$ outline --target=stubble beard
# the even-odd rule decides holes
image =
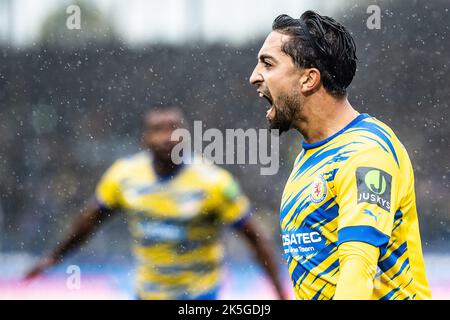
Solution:
[[[289,94],[281,94],[277,100],[276,105],[274,102],[275,114],[272,120],[268,119],[270,130],[279,130],[279,134],[289,131],[292,127],[296,115],[300,110],[301,106],[299,92],[295,90]]]

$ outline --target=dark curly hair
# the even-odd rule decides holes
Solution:
[[[338,97],[346,96],[346,89],[350,84],[354,76],[356,69],[356,46],[354,41],[348,30],[343,26],[330,17],[320,15],[313,11],[306,11],[301,15],[300,19],[296,19],[284,14],[277,17],[274,21],[271,29],[290,36],[288,41],[284,43],[282,50],[292,58],[296,66],[303,68],[308,68],[315,67],[321,72],[321,80],[324,87],[331,95]]]

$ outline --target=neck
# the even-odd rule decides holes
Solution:
[[[359,114],[350,104],[346,97],[339,99],[334,98],[328,94],[323,94],[317,97],[314,97],[315,100],[305,101],[302,107],[300,115],[294,124],[294,126],[303,136],[306,143],[315,143],[331,136],[343,128],[355,118],[359,115]]]
[[[181,164],[178,165],[169,160],[170,161],[159,159],[155,157],[153,160],[153,166],[155,173],[159,176],[167,176],[172,174],[176,172],[177,170],[181,165]]]

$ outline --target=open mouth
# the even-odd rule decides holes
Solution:
[[[258,93],[261,98],[265,98],[269,103],[269,107],[270,106],[272,105],[272,101],[270,97],[262,92],[258,91]]]
[[[274,109],[273,102],[270,96],[260,91],[258,91],[259,97],[261,98],[265,98],[268,102],[269,103],[268,108],[266,115],[266,118],[272,117],[275,110]]]

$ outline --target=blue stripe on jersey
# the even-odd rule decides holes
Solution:
[[[236,229],[240,229],[249,221],[252,216],[253,211],[254,211],[253,207],[250,207],[241,217],[241,218],[231,224],[230,227]]]
[[[390,300],[393,295],[398,291],[400,290],[400,287],[396,287],[398,288],[395,288],[388,293],[384,296],[379,299],[381,300]]]
[[[154,269],[157,273],[162,274],[168,275],[171,274],[178,274],[183,272],[202,273],[207,272],[211,272],[220,267],[217,263],[206,263],[208,262],[203,263],[197,262],[199,263],[186,264],[182,264],[162,266],[154,267]]]
[[[306,278],[309,273],[308,271],[307,273],[308,270],[304,268],[303,271],[304,269],[303,273],[304,272],[301,278],[299,279],[298,280],[298,285],[300,286]],[[294,284],[297,280],[297,279],[292,279],[294,280]],[[301,266],[302,268],[304,267],[302,266]]]
[[[327,207],[334,202],[335,198],[333,197],[309,214],[308,216],[304,218],[302,223],[299,228],[305,227],[310,227],[316,223],[321,221],[325,219],[325,224],[331,221],[337,217],[338,213],[338,206],[336,205],[330,208]],[[286,223],[286,228],[294,219],[296,220],[304,209],[310,205],[309,196],[306,196],[298,205],[295,211]],[[286,212],[282,212],[286,210],[282,210],[281,215],[283,221],[283,218],[289,210]],[[300,195],[305,188],[297,194]],[[290,209],[295,203],[289,205]]]
[[[347,160],[350,156],[349,155],[357,151],[355,150],[347,150],[338,153],[329,160],[322,164],[323,165],[318,166],[316,170],[315,170],[310,174],[308,175],[310,176],[314,175],[317,171],[322,170],[324,166],[335,163],[340,162]],[[359,142],[353,142],[350,144],[362,144]]]
[[[407,243],[406,241],[402,244],[387,257],[378,263],[378,265],[383,272],[386,272],[395,265],[397,261],[407,250]]]
[[[391,276],[391,280],[395,279],[398,275],[400,275],[407,266],[409,266],[409,258],[407,258],[403,263],[399,271],[392,277]]]
[[[330,203],[331,204],[335,201],[335,197],[331,198],[304,218],[299,228],[310,227],[315,224],[323,220],[327,223],[337,218],[339,209],[338,205],[336,204],[329,208]],[[313,230],[317,228],[312,228]]]
[[[284,215],[288,213],[292,207],[305,190],[310,186],[308,185],[304,186],[299,192],[296,193],[294,198],[291,199],[291,198],[294,193],[290,194],[287,198],[281,205],[281,211],[285,211],[284,214]],[[289,205],[289,210],[288,208]]]
[[[328,172],[324,172],[322,175],[327,182],[333,181],[337,172],[338,172],[338,168],[336,168]]]
[[[401,219],[403,216],[403,212],[402,214],[401,210],[397,210],[394,216],[394,221]]]
[[[389,133],[384,129],[375,123],[366,121],[361,121],[357,126],[356,124],[353,130],[352,128],[352,132],[355,131],[367,131],[377,136],[383,140],[389,148],[398,166],[399,166],[399,161],[396,153],[391,141],[390,140],[391,137]]]
[[[373,227],[369,226],[352,226],[346,227],[338,231],[338,245],[339,245],[345,242],[352,241],[364,242],[372,245],[376,247],[380,247],[386,245],[389,241],[389,237]]]
[[[212,289],[202,292],[196,295],[194,295],[185,290],[185,288],[181,287],[177,287],[170,290],[166,288],[153,283],[148,282],[144,284],[144,290],[150,293],[161,293],[159,292],[169,293],[169,299],[178,300],[217,300],[220,290],[220,286],[213,287]],[[138,296],[137,299],[141,300],[144,299]]]
[[[394,228],[392,230],[393,233],[403,222],[403,219],[399,220],[399,221],[395,223]]]
[[[294,212],[286,223],[285,226],[286,226],[285,229],[288,230],[288,227],[294,219],[295,222],[300,215],[303,210],[309,206],[311,202],[309,196],[307,196],[299,203]]]
[[[337,259],[326,269],[323,272],[319,273],[311,283],[312,284],[319,278],[320,278],[324,275],[329,273],[337,268],[339,268],[339,259]]]
[[[396,242],[396,240],[393,240],[393,241],[386,246],[387,247],[380,248],[380,257],[383,257],[387,252]]]
[[[403,222],[403,218],[402,220],[403,214],[399,209],[395,214],[394,219],[394,226],[392,230],[393,233]]]
[[[327,209],[328,205],[334,201],[334,197],[308,215],[303,221],[299,228],[300,229],[304,228],[308,228],[312,231],[316,231],[322,234],[321,227],[332,221],[338,217],[338,213],[339,209],[338,205],[334,205]],[[310,260],[314,259],[316,265],[317,265],[327,258],[331,251],[324,251],[328,246],[313,256]],[[331,243],[332,247],[336,247],[336,243]],[[317,263],[316,260],[321,260]],[[300,263],[303,259],[299,261]]]
[[[294,163],[293,167],[294,167],[301,161],[305,154],[305,150],[302,150]]]
[[[195,300],[217,300],[218,298],[219,293],[220,289],[219,287],[216,287],[211,290],[203,293],[193,298]]]
[[[308,170],[312,168],[328,157],[336,156],[340,150],[352,144],[359,144],[359,142],[352,142],[345,144],[335,148],[327,149],[329,146],[319,150],[309,156],[308,160],[304,163],[298,168],[296,173],[292,177],[291,181],[293,181],[305,174]],[[330,144],[331,147],[334,144]]]
[[[372,141],[376,142],[382,149],[383,150],[387,153],[389,153],[389,152],[379,141],[375,139],[365,135],[360,135],[363,137]]]
[[[310,272],[310,271],[316,267],[320,264],[336,250],[336,246],[335,243],[331,243],[326,246],[319,252],[308,259],[304,259],[303,255],[302,260],[298,261],[296,266],[294,268],[291,277],[293,281],[296,285],[300,285],[306,277]]]
[[[327,138],[317,142],[313,143],[307,143],[303,141],[302,146],[305,150],[306,150],[318,147],[330,141],[337,136],[356,125],[358,123],[365,119],[370,117],[370,115],[363,113],[364,114],[360,114],[356,117],[348,124],[343,128],[334,134]]]
[[[299,228],[299,229],[307,227],[311,229],[311,231],[317,231],[321,233],[318,229],[336,218],[339,213],[339,206],[335,205],[327,209],[330,204],[334,202],[334,198],[331,198],[326,202],[307,216],[303,221]],[[306,260],[304,256],[299,260],[297,265],[292,272],[292,278],[295,284],[301,278],[300,284],[304,280],[309,273],[309,271],[324,261],[336,248],[336,243],[330,243],[317,253]]]
[[[319,231],[317,232],[322,233],[319,229],[324,225],[330,222],[338,217],[338,212],[339,208],[337,204],[327,209],[328,205],[334,201],[334,198],[332,198],[307,216],[303,221],[299,228],[309,228],[313,231]],[[317,266],[325,260],[332,252],[336,250],[336,243],[330,243],[321,249],[318,253],[314,254],[305,261],[305,256],[298,260],[299,264],[294,270],[292,275],[295,283],[303,272],[307,272],[307,275],[310,270]],[[299,271],[298,268],[305,268],[306,266],[306,270],[300,271],[299,275],[294,277],[295,273]]]
[[[281,207],[280,214],[280,221],[282,221],[296,203],[299,198],[302,194],[309,186],[310,185],[307,185],[298,192],[294,198],[290,200],[283,203]]]
[[[299,167],[294,175],[293,175],[291,180],[293,181],[299,177],[308,170],[310,169],[322,161],[327,157],[332,156],[336,153],[341,149],[342,149],[342,146],[336,148],[328,149],[327,148],[335,144],[331,144],[323,149],[319,149],[309,156],[308,160]]]
[[[328,283],[327,283],[320,289],[319,289],[312,299],[313,300],[318,300],[322,292]]]

